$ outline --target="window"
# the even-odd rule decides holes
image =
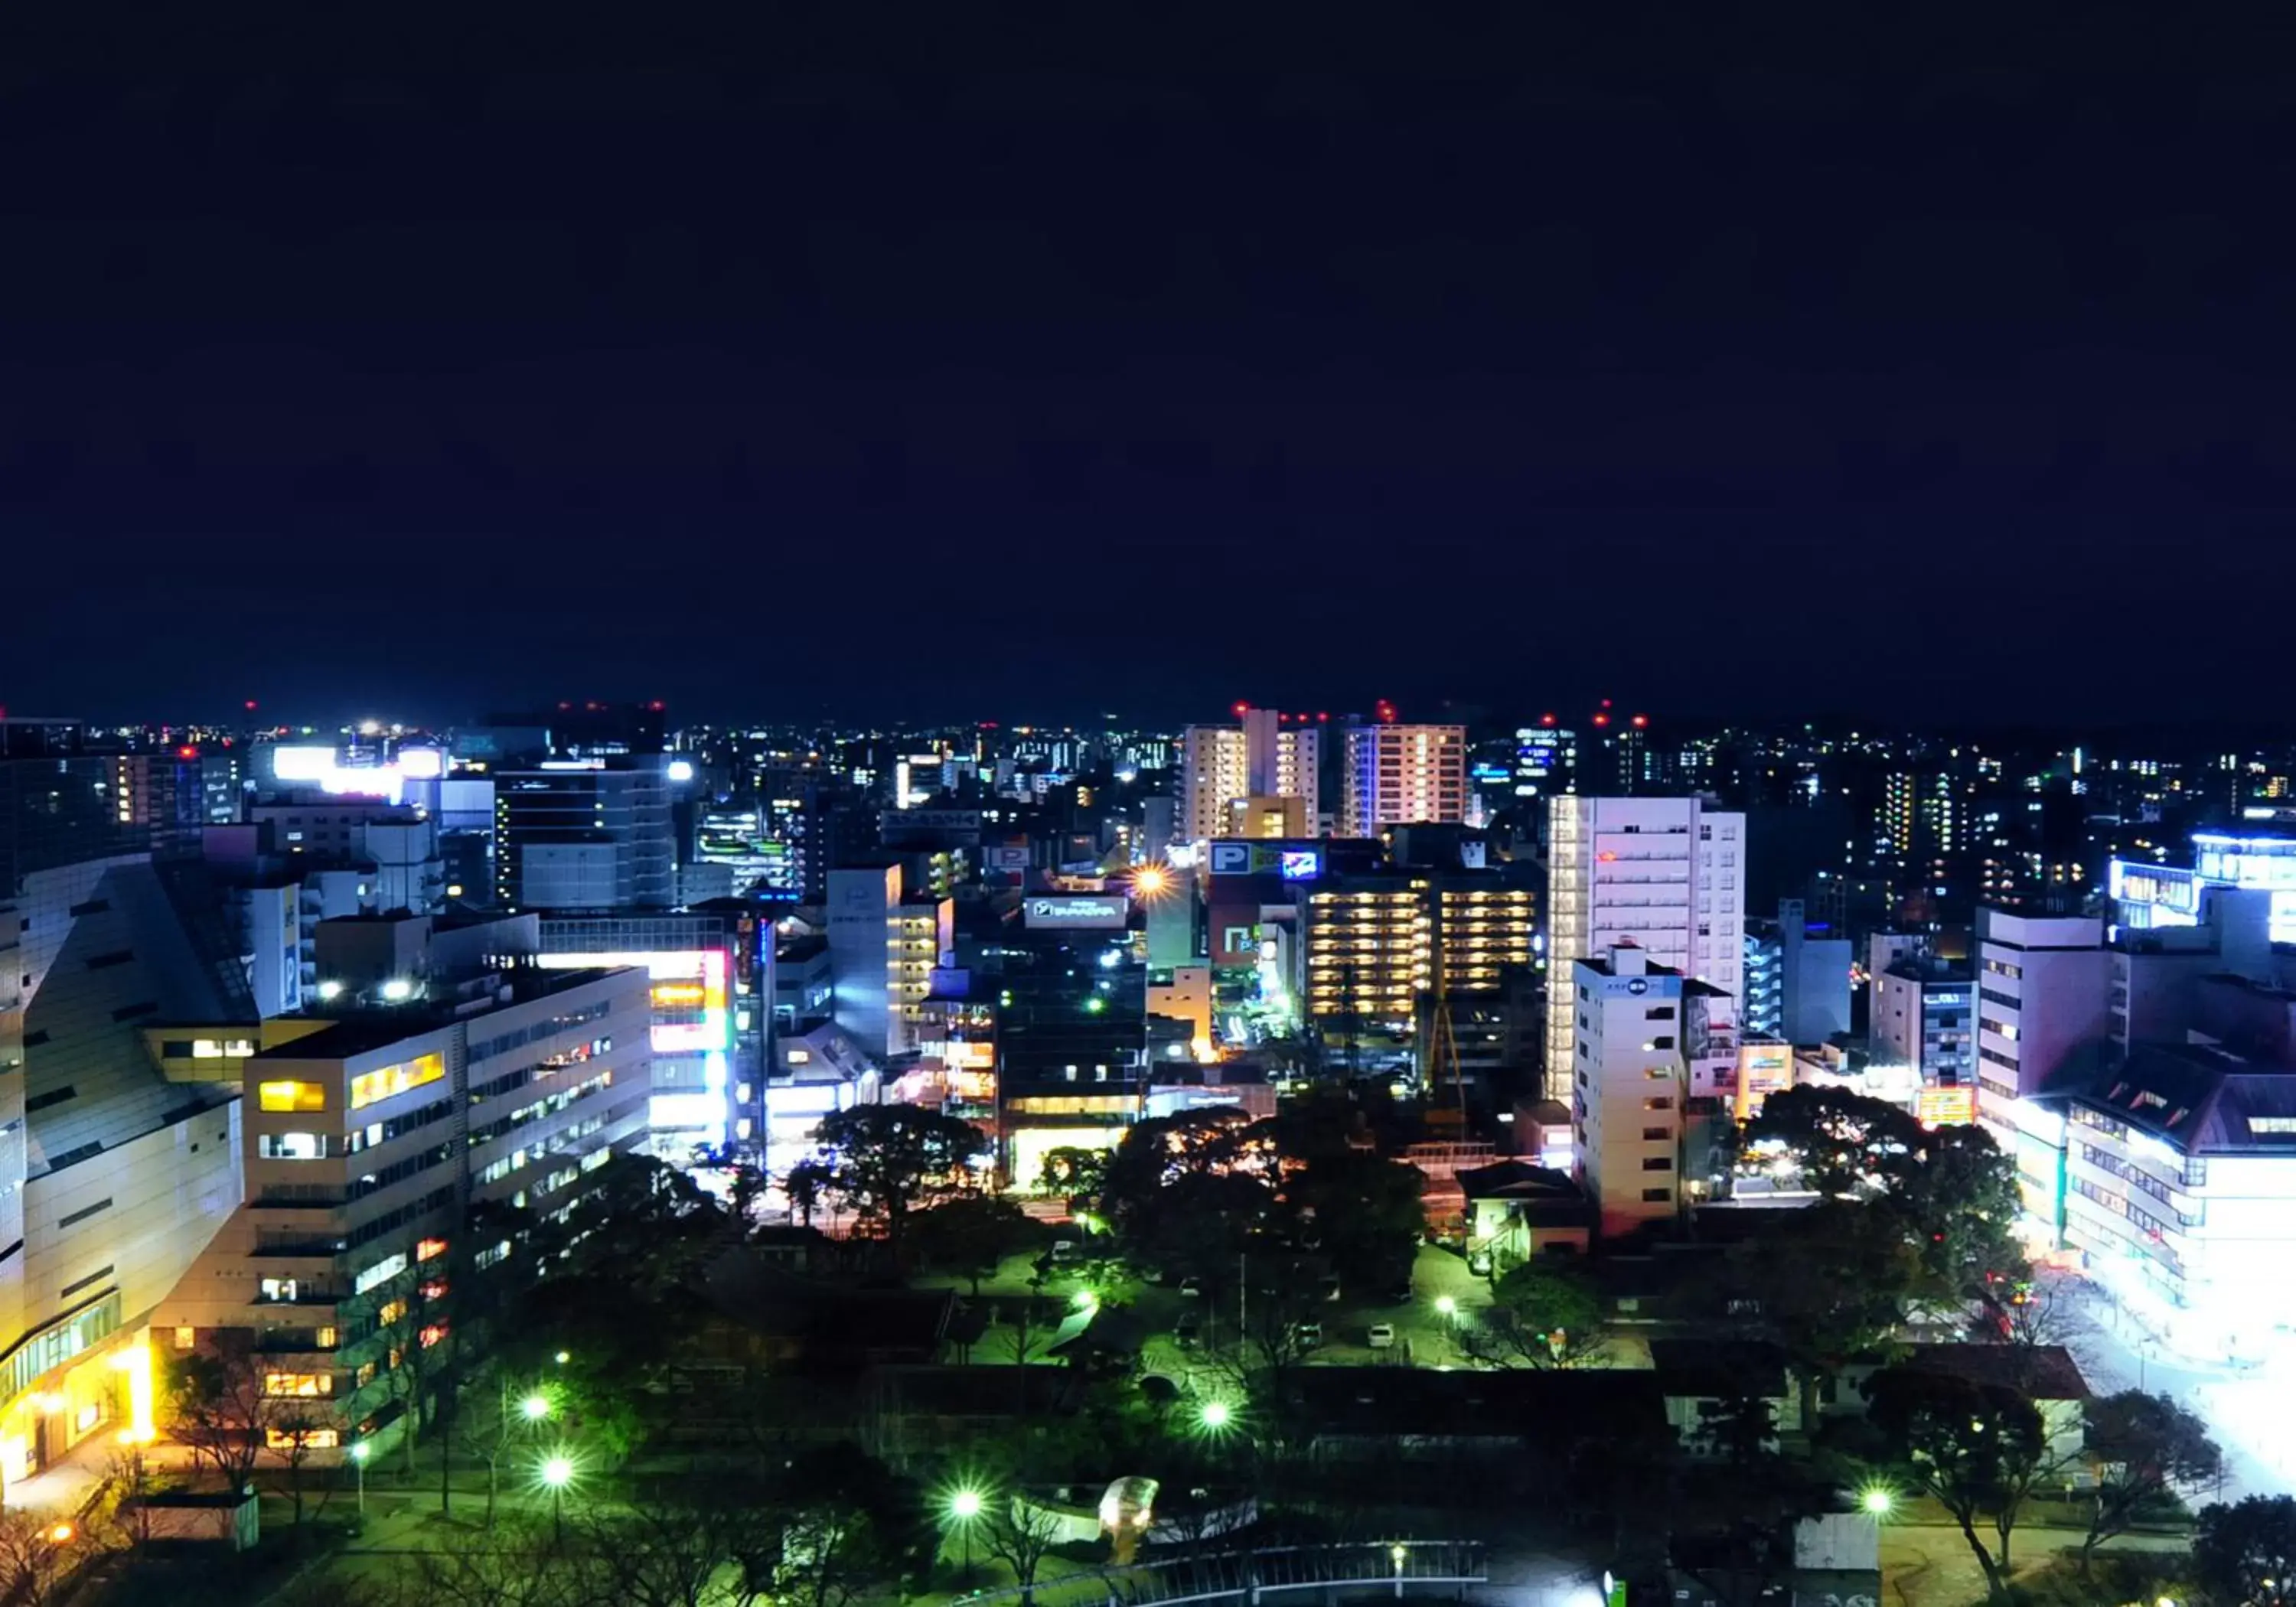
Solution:
[[[448,1245],[445,1240],[438,1238],[424,1238],[417,1242],[414,1252],[414,1259],[418,1263],[434,1259],[446,1253]]]
[[[298,1131],[258,1136],[258,1157],[266,1160],[313,1160],[325,1158],[326,1149],[324,1136],[316,1133]]]
[[[1674,1006],[1669,1004],[1648,1007],[1645,1013],[1645,1019],[1649,1021],[1673,1021],[1675,1013]]]
[[[340,1431],[334,1428],[310,1428],[283,1430],[277,1427],[266,1427],[266,1445],[268,1449],[291,1451],[299,1447],[308,1449],[333,1449],[340,1444]]]
[[[68,1228],[110,1209],[113,1203],[111,1197],[106,1197],[80,1209],[69,1214],[61,1218],[58,1225],[60,1229]]]
[[[274,1373],[264,1375],[264,1395],[272,1398],[316,1398],[332,1395],[332,1376],[328,1373]]]
[[[351,1080],[350,1108],[356,1110],[446,1077],[444,1056],[434,1054],[418,1057],[411,1062],[358,1075]]]
[[[260,1111],[279,1112],[313,1112],[324,1111],[326,1106],[324,1088],[319,1084],[293,1080],[264,1081],[258,1084],[258,1103]]]
[[[339,1339],[339,1332],[335,1326],[322,1326],[317,1331],[317,1344],[319,1349],[331,1349],[336,1348]]]
[[[1669,1141],[1672,1136],[1671,1128],[1665,1127],[1645,1127],[1641,1132],[1644,1141]]]
[[[1642,1160],[1641,1169],[1646,1172],[1665,1172],[1673,1170],[1674,1162],[1670,1157],[1651,1157]]]
[[[179,1325],[174,1328],[173,1338],[174,1348],[179,1351],[189,1351],[196,1346],[196,1330],[190,1325]]]
[[[1642,1191],[1642,1201],[1647,1203],[1666,1203],[1671,1201],[1672,1194],[1670,1188],[1649,1188]]]
[[[1654,1080],[1672,1079],[1674,1074],[1673,1068],[1663,1066],[1646,1067],[1644,1073],[1646,1079]]]
[[[2296,1117],[2251,1116],[2247,1120],[2251,1134],[2286,1134],[2296,1133]]]
[[[1674,1103],[1671,1096],[1661,1095],[1645,1098],[1642,1104],[1644,1111],[1661,1111],[1672,1110]]]
[[[1646,1053],[1675,1048],[1675,1038],[1669,1035],[1655,1037],[1643,1045]]]

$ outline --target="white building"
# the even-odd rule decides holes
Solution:
[[[1464,819],[1467,799],[1465,731],[1464,726],[1378,724],[1351,727],[1346,734],[1342,833],[1368,838],[1387,826],[1420,822],[1455,823]]]
[[[2110,964],[2102,920],[2087,916],[2030,917],[1985,906],[1979,911],[1977,1038],[1978,1116],[2005,1151],[2014,1151],[2018,1128],[2014,1101],[2049,1087],[2053,1079],[2074,1067],[2107,1036]]]
[[[954,906],[949,899],[905,894],[901,867],[898,865],[878,868],[831,870],[827,906],[836,1022],[865,1053],[881,1059],[914,1048],[933,969],[947,963],[953,943]]]
[[[1684,1103],[1688,1093],[1683,1046],[1684,978],[1633,945],[1620,944],[1601,957],[1578,959],[1568,970],[1569,993],[1560,1004],[1561,1020],[1571,1039],[1571,1096],[1581,1177],[1600,1211],[1600,1232],[1606,1237],[1626,1234],[1649,1221],[1670,1219],[1679,1209]]]
[[[1653,960],[1708,983],[1735,999],[1742,996],[1744,816],[1712,809],[1700,798],[1559,796],[1549,800],[1548,1012],[1546,1060],[1552,1097],[1562,1097],[1557,1074],[1573,1062],[1574,1039],[1567,991],[1570,961],[1632,941]]]
[[[1238,706],[1238,724],[1189,726],[1182,744],[1186,837],[1200,841],[1229,834],[1232,806],[1245,798],[1299,799],[1310,832],[1315,830],[1319,810],[1318,775],[1321,731],[1316,725],[1291,724],[1278,711]]]
[[[408,1007],[266,1024],[267,1048],[168,1062],[172,1075],[243,1091],[244,1140],[230,1159],[245,1171],[245,1205],[206,1224],[214,1242],[153,1314],[161,1343],[186,1351],[211,1341],[217,1330],[246,1332],[272,1365],[266,1392],[308,1398],[330,1423],[314,1446],[324,1452],[386,1426],[405,1402],[390,1376],[408,1345],[433,1342],[420,1316],[439,1277],[480,1275],[495,1248],[463,1242],[471,1204],[500,1201],[548,1215],[564,1210],[610,1153],[645,1144],[650,1096],[649,981],[644,970],[548,971],[524,966],[472,977]]]

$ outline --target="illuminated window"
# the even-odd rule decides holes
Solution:
[[[351,1085],[350,1108],[356,1110],[446,1077],[444,1056],[430,1054],[403,1064],[390,1066],[354,1078]]]
[[[262,1082],[258,1084],[258,1104],[261,1111],[279,1112],[314,1112],[326,1110],[324,1089],[318,1084],[291,1080]]]
[[[193,1349],[196,1341],[195,1329],[192,1327],[180,1325],[174,1328],[174,1347],[180,1351],[186,1351]]]
[[[305,1160],[324,1159],[325,1143],[323,1136],[310,1132],[277,1133],[258,1136],[258,1154],[260,1158],[274,1160]]]
[[[395,1299],[383,1304],[378,1310],[377,1318],[380,1324],[387,1326],[397,1323],[405,1317],[407,1308],[406,1301],[403,1299]]]
[[[274,1373],[264,1375],[264,1393],[268,1398],[316,1398],[332,1395],[332,1376],[328,1373]]]
[[[414,1257],[417,1262],[429,1260],[445,1253],[448,1246],[445,1240],[437,1238],[427,1238],[418,1242]]]
[[[338,1344],[338,1329],[332,1326],[323,1326],[317,1330],[317,1347],[324,1349],[333,1349]]]
[[[333,1428],[314,1428],[283,1431],[275,1427],[266,1427],[266,1447],[276,1450],[292,1451],[299,1447],[308,1449],[334,1448],[340,1444],[340,1431]]]

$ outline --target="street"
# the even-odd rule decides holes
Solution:
[[[2200,1416],[2224,1451],[2224,1476],[2208,1489],[2185,1492],[2189,1504],[2238,1500],[2246,1496],[2296,1493],[2296,1464],[2281,1431],[2287,1414],[2285,1363],[2243,1370],[2195,1364],[2158,1347],[2097,1285],[2073,1275],[2053,1271],[2042,1274],[2038,1287],[2054,1304],[2065,1343],[2095,1392],[2106,1395],[2134,1388],[2169,1395]]]

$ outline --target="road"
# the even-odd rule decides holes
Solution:
[[[2225,1453],[2224,1477],[2209,1489],[2186,1492],[2188,1501],[2237,1500],[2246,1496],[2296,1494],[2296,1450],[2286,1433],[2291,1388],[2296,1386],[2296,1371],[2285,1362],[2240,1370],[2194,1362],[2161,1348],[2098,1286],[2069,1273],[2043,1273],[2042,1293],[2055,1303],[2051,1318],[2062,1325],[2064,1342],[2094,1390],[2103,1394],[2139,1388],[2172,1397],[2201,1416]]]

